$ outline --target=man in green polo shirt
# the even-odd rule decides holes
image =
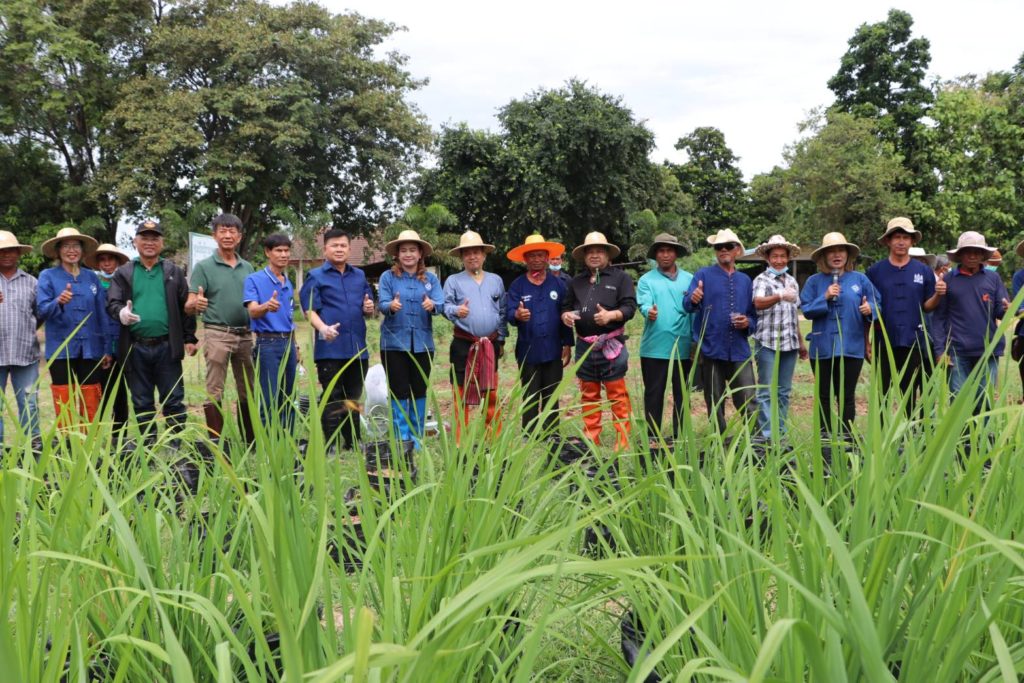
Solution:
[[[196,264],[190,278],[189,297],[184,310],[191,315],[201,314],[204,325],[204,356],[206,363],[206,390],[208,402],[203,405],[208,429],[215,440],[222,433],[224,419],[222,409],[223,391],[230,362],[239,399],[238,411],[244,438],[251,444],[253,431],[248,408],[248,397],[254,383],[254,369],[252,355],[252,337],[249,325],[249,314],[242,303],[244,281],[254,270],[253,266],[238,255],[236,250],[241,241],[243,225],[240,219],[233,214],[220,214],[211,221],[212,233],[218,247],[214,254]]]

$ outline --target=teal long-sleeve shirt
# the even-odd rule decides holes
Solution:
[[[638,281],[637,300],[641,314],[644,319],[644,330],[640,343],[640,357],[683,360],[690,358],[692,339],[692,315],[683,309],[683,300],[694,276],[688,272],[678,268],[673,279],[657,268],[642,276]],[[658,312],[657,320],[653,322],[647,317],[654,304]]]

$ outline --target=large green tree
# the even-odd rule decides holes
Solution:
[[[739,159],[726,144],[724,133],[715,127],[699,127],[677,141],[675,148],[686,152],[688,159],[684,164],[672,164],[668,166],[678,179],[681,191],[692,198],[694,205],[694,220],[698,228],[709,234],[723,228],[736,228],[745,221],[747,209],[746,185],[737,164]]]
[[[402,198],[407,176],[430,132],[405,96],[421,84],[406,71],[404,58],[394,53],[379,55],[379,46],[396,31],[393,25],[355,15],[336,15],[313,3],[275,5],[259,0],[191,0],[172,7],[152,30],[138,75],[121,85],[108,140],[116,156],[103,173],[129,213],[154,213],[167,207],[184,214],[195,202],[207,202],[241,217],[247,228],[247,245],[264,232],[284,226],[282,214],[301,224],[327,210],[336,225],[361,233],[388,222]]]

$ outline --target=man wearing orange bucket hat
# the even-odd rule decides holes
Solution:
[[[515,279],[509,287],[506,309],[508,321],[518,329],[515,356],[520,368],[520,380],[524,389],[523,429],[542,429],[549,434],[557,431],[559,416],[557,403],[549,406],[555,390],[563,379],[563,368],[571,361],[572,331],[560,323],[561,306],[567,291],[565,283],[557,274],[547,269],[551,258],[560,258],[564,251],[564,245],[547,241],[539,233],[526,237],[524,243],[510,250],[506,256],[513,262],[525,264],[528,272]],[[542,420],[538,421],[541,411],[545,411]]]

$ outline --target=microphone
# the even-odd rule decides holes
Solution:
[[[837,284],[839,283],[840,271],[837,269],[835,269],[831,271],[832,277],[832,284]]]

